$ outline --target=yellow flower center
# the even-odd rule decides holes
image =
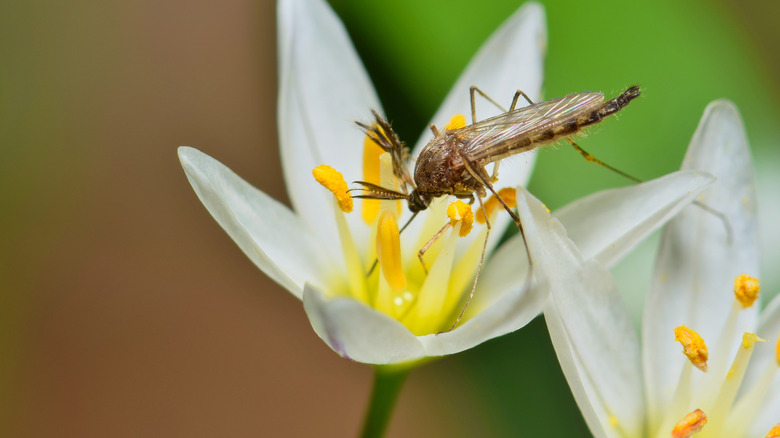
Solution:
[[[349,296],[399,321],[416,335],[427,335],[450,329],[463,308],[464,299],[470,292],[481,255],[487,228],[483,227],[479,234],[472,239],[461,239],[473,229],[475,215],[470,205],[460,200],[448,206],[437,199],[416,221],[421,225],[413,228],[419,235],[409,235],[413,231],[400,232],[398,223],[402,212],[402,203],[395,200],[362,199],[360,205],[362,222],[371,229],[372,238],[369,245],[359,245],[352,238],[354,224],[350,224],[344,213],[353,210],[346,183],[340,173],[323,164],[312,171],[316,180],[331,192],[337,200],[336,220],[346,267],[346,278],[330,289],[329,296]],[[394,171],[391,155],[376,143],[385,132],[370,131],[364,142],[363,181],[396,191],[402,191],[401,182]],[[445,129],[458,129],[466,124],[464,116],[455,116]],[[511,205],[515,204],[513,191],[504,189],[501,193]],[[456,248],[462,240],[467,248]],[[469,320],[468,312],[461,321]],[[425,266],[421,260],[424,252]]]
[[[691,375],[696,369],[687,366],[683,368],[677,387],[672,397],[667,403],[663,418],[651,420],[651,436],[667,438],[670,429],[673,437],[688,437],[697,432],[697,438],[745,436],[758,412],[760,412],[770,394],[770,388],[780,366],[780,338],[777,345],[777,363],[770,363],[748,388],[740,388],[754,350],[759,342],[766,342],[753,333],[744,332],[735,353],[734,347],[738,339],[737,324],[739,312],[753,304],[758,294],[758,280],[746,275],[740,275],[734,281],[735,298],[728,318],[722,322],[722,330],[712,348],[708,348],[698,333],[683,325],[675,329],[675,339],[683,345],[683,352],[693,366],[706,373],[695,378]],[[688,412],[693,408],[697,409],[678,421],[683,412]]]

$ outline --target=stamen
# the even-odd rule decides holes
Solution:
[[[734,290],[735,298],[739,301],[743,308],[747,308],[751,307],[758,297],[760,290],[759,280],[746,274],[741,274],[734,279]]]
[[[684,349],[683,352],[688,358],[692,364],[702,371],[707,372],[708,350],[702,338],[696,331],[692,330],[685,326],[682,325],[674,329],[676,340],[681,343]]]
[[[512,208],[516,206],[516,190],[513,188],[503,188],[497,193],[504,201],[508,207]],[[502,207],[499,201],[495,196],[491,196],[483,205],[488,217],[493,217],[493,212]],[[486,222],[484,213],[482,209],[478,209],[476,215],[476,221],[482,225]]]
[[[707,423],[707,416],[701,409],[697,409],[686,415],[681,421],[676,424],[672,430],[671,435],[674,438],[688,438],[702,429]]]
[[[376,241],[377,257],[380,268],[383,276],[387,282],[394,291],[402,291],[406,286],[406,277],[403,270],[401,262],[400,236],[398,226],[395,217],[392,213],[385,211],[380,217],[378,224]]]
[[[353,201],[347,192],[348,188],[342,174],[331,167],[323,164],[316,167],[312,172],[315,179],[322,185],[333,193],[337,200],[340,209],[347,213],[351,212],[353,208]]]
[[[451,118],[449,122],[445,127],[446,130],[453,130],[462,128],[466,126],[466,120],[464,114],[456,114]]]
[[[385,152],[370,136],[366,135],[364,139],[363,158],[363,180],[373,184],[380,185],[380,162],[379,157]],[[362,205],[362,217],[364,221],[369,224],[373,223],[378,215],[381,201],[377,199],[364,199]],[[377,126],[380,132],[382,128]]]
[[[762,408],[765,404],[780,364],[780,360],[778,363],[768,363],[765,369],[758,378],[754,380],[751,387],[741,395],[739,399],[729,411],[728,419],[724,428],[724,436],[737,436],[743,434],[748,428],[756,415]],[[778,339],[778,348],[780,348],[780,339]],[[759,338],[755,341],[762,341]]]
[[[708,409],[713,420],[710,428],[720,432],[729,413],[741,384],[753,352],[755,343],[764,341],[753,333],[745,332],[742,338],[741,348],[739,348],[729,370],[718,389],[718,392],[711,409]]]
[[[459,235],[461,237],[468,235],[473,225],[474,218],[471,206],[459,200],[458,201],[451,203],[448,207],[446,212],[451,221],[451,225],[454,227],[459,220],[461,224]]]
[[[780,423],[777,424],[771,428],[765,437],[766,438],[780,438]]]
[[[696,332],[683,325],[682,325],[674,329],[674,339],[683,346],[683,352],[695,367],[703,371],[707,372],[707,358],[709,354],[707,350],[707,345],[704,344],[704,339]]]

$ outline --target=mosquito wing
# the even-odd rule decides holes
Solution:
[[[554,128],[562,124],[576,121],[577,117],[595,110],[604,102],[603,93],[597,92],[571,94],[567,96],[538,103],[490,118],[451,132],[454,135],[459,137],[465,146],[464,151],[473,161],[484,163],[495,162],[508,156],[527,151],[544,144],[543,140],[555,140]]]

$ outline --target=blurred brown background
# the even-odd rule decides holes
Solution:
[[[248,436],[352,436],[358,432],[371,384],[371,368],[341,359],[313,334],[300,302],[271,282],[246,259],[200,204],[178,163],[176,146],[190,144],[217,158],[253,184],[286,203],[277,150],[276,101],[275,5],[273,0],[217,2],[179,0],[119,2],[2,2],[0,13],[0,387],[0,436],[27,437]],[[465,354],[415,370],[403,389],[391,430],[393,436],[446,436],[493,435],[488,417],[494,407],[471,384],[484,362],[476,361],[466,373],[455,364]],[[504,408],[509,415],[535,403],[532,395]],[[558,372],[550,351],[538,367]],[[500,364],[510,376],[519,366],[512,357]],[[506,348],[511,340],[498,340],[483,348]],[[528,336],[547,336],[538,321]],[[575,422],[576,407],[560,415]],[[533,374],[541,387],[555,386]],[[520,362],[533,362],[536,351]]]
[[[176,155],[178,145],[193,145],[219,159],[255,185],[286,203],[277,150],[276,105],[275,1],[194,1],[80,2],[4,2],[0,32],[3,41],[0,184],[2,250],[0,254],[0,436],[37,437],[240,436],[352,436],[358,432],[372,380],[371,368],[341,359],[313,334],[300,302],[269,280],[249,262],[206,212],[187,182]],[[404,390],[392,432],[405,435],[413,426],[416,436],[465,433],[469,426],[437,420],[430,410],[438,408],[421,384],[433,374],[446,374],[432,385],[451,385],[436,389],[442,409],[461,404],[470,412],[467,387],[436,364],[415,372]]]

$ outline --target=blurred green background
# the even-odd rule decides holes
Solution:
[[[313,333],[299,303],[257,271],[210,218],[186,182],[174,150],[185,143],[211,154],[267,193],[286,202],[276,143],[275,3],[268,1],[45,1],[3,2],[0,23],[0,356],[0,436],[348,436],[357,433],[370,387],[370,368],[339,359]],[[554,97],[577,91],[601,90],[611,95],[634,83],[642,86],[644,97],[621,116],[595,129],[580,144],[608,163],[646,180],[677,169],[706,103],[723,96],[736,102],[742,114],[756,159],[764,249],[764,299],[780,290],[780,277],[771,269],[780,260],[776,169],[780,164],[779,28],[780,4],[760,1],[581,1],[544,1],[549,27],[544,96]],[[415,371],[404,387],[390,431],[390,436],[589,436],[558,367],[541,318],[525,329]],[[462,0],[442,2],[364,2],[332,0],[377,87],[387,113],[402,138],[415,140],[477,47],[523,2],[496,1],[484,6]],[[542,151],[530,189],[552,209],[597,189],[627,184],[617,176],[585,162],[568,147]],[[652,241],[614,270],[623,292],[638,312],[653,256]]]

